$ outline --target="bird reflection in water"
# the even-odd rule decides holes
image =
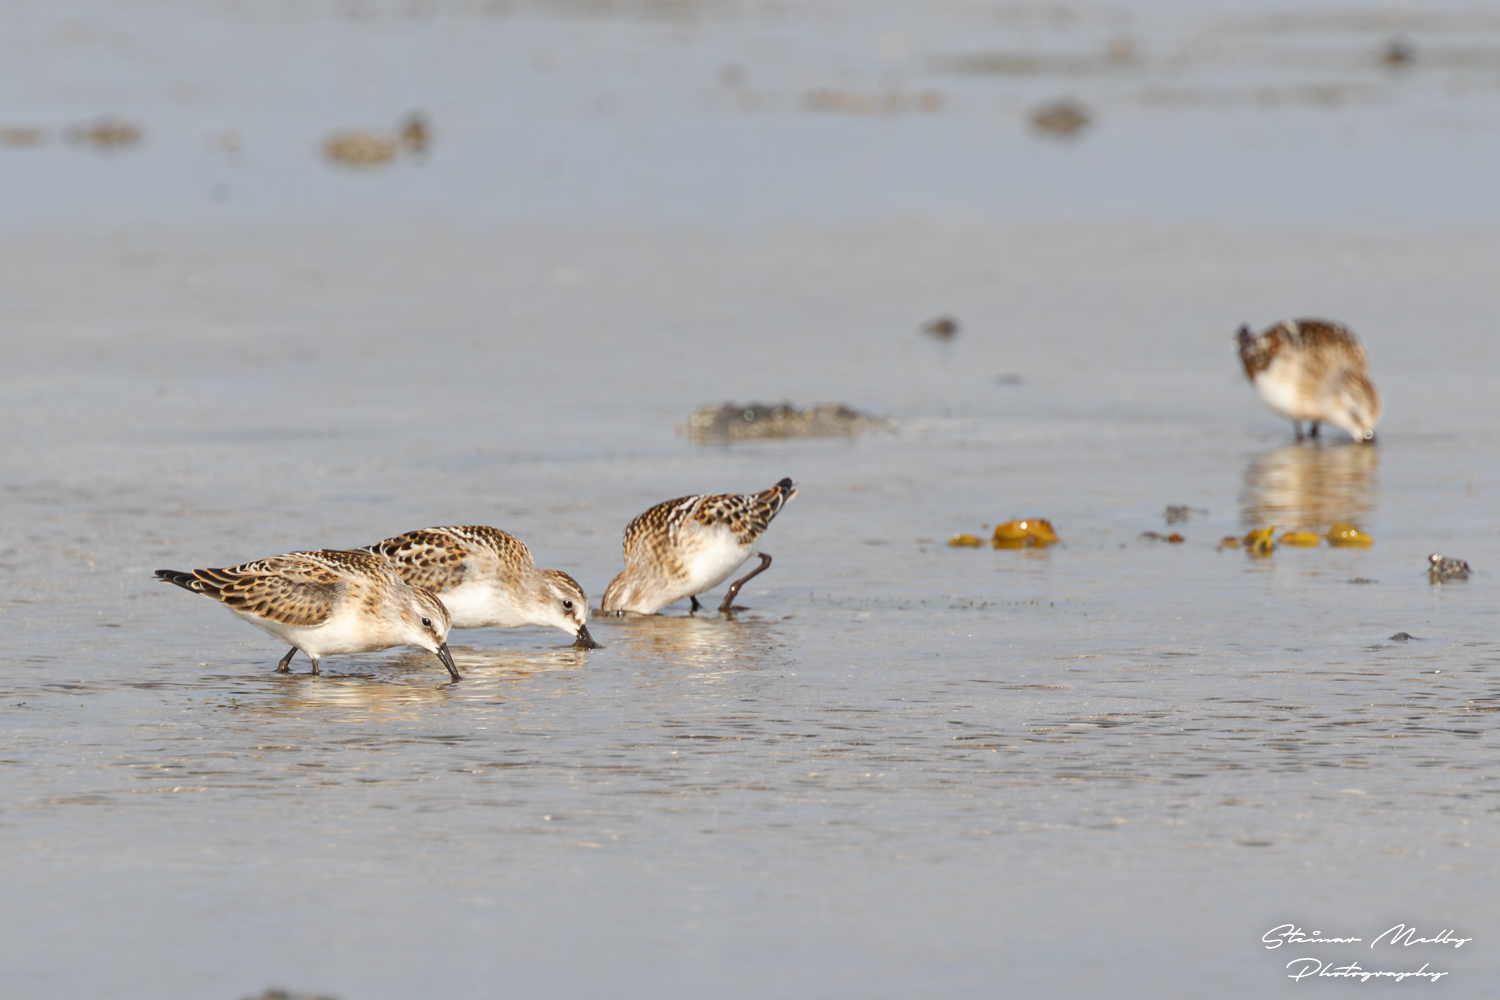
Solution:
[[[413,651],[381,662],[378,669],[362,670],[355,662],[346,662],[337,672],[327,671],[311,683],[299,678],[274,678],[267,686],[276,696],[271,702],[255,701],[253,708],[273,714],[297,716],[310,710],[335,708],[356,711],[360,716],[393,721],[429,719],[432,706],[443,704],[454,694],[464,692],[450,682],[437,683],[431,675],[431,659]],[[587,666],[587,651],[571,647],[536,650],[488,649],[450,646],[450,652],[466,678],[481,682],[469,685],[470,693],[486,681],[516,682],[537,674],[581,670]]]
[[[710,671],[748,668],[762,665],[773,643],[768,625],[762,622],[693,616],[632,615],[616,620],[612,632],[623,655],[631,659],[674,664]],[[607,619],[600,619],[602,627]]]
[[[1379,449],[1355,445],[1316,447],[1290,445],[1263,452],[1252,458],[1245,470],[1245,485],[1240,500],[1242,524],[1248,527],[1276,525],[1288,528],[1322,526],[1340,522],[1359,524],[1366,522],[1375,505]]]

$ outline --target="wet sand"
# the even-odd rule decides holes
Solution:
[[[848,5],[374,3],[211,8],[0,5],[0,364],[3,658],[0,761],[5,996],[247,998],[274,986],[356,1000],[425,996],[1242,997],[1340,989],[1342,980],[1289,981],[1285,964],[1308,948],[1266,949],[1261,936],[1281,924],[1369,939],[1398,922],[1475,937],[1464,948],[1326,949],[1372,969],[1444,971],[1444,995],[1495,996],[1497,618],[1500,371],[1494,341],[1500,22],[1480,9],[1139,4],[1128,8]],[[508,529],[597,598],[620,565],[620,530],[651,503],[692,492],[761,490],[786,475],[800,487],[763,541],[776,562],[741,594],[744,614],[591,622],[602,649],[583,653],[547,630],[456,633],[460,684],[415,650],[326,659],[322,677],[274,674],[281,647],[209,602],[156,582],[153,569],[224,565],[299,548],[364,544],[422,525],[480,522]],[[1387,408],[1376,448],[1294,442],[1245,382],[1230,342],[1236,328],[1304,314],[1337,318],[1361,335]],[[857,437],[699,444],[678,430],[700,405],[842,403],[892,425]],[[1256,527],[1323,529],[1344,519],[1375,537],[1371,549],[1282,548],[1263,560],[1217,543]],[[351,170],[323,156],[330,135],[392,136],[419,110],[423,148]],[[1048,550],[953,549],[945,540],[1019,517],[1049,518],[1063,542]],[[1089,123],[1064,137],[1028,124],[1058,100],[1078,101]],[[1467,583],[1429,585],[1432,551],[1469,561]],[[958,320],[949,340],[921,332],[938,315]],[[1168,527],[1167,504],[1201,511]]]
[[[464,228],[406,223],[367,233],[156,230],[30,234],[1,243],[10,341],[3,379],[14,445],[5,464],[7,859],[11,984],[30,995],[242,995],[276,982],[353,997],[492,996],[497,986],[552,995],[992,995],[998,986],[1082,997],[1128,983],[1131,996],[1266,995],[1285,974],[1257,939],[1283,920],[1374,935],[1370,915],[1481,932],[1491,924],[1495,848],[1487,830],[1498,651],[1487,567],[1500,563],[1488,512],[1496,465],[1487,275],[1500,233],[1451,231],[1393,239],[1352,231],[1113,225],[785,227],[737,237],[678,229]],[[155,583],[155,567],[214,565],[303,546],[360,544],[419,524],[479,521],[505,526],[596,595],[619,566],[619,529],[650,502],[699,489],[756,489],[784,474],[802,485],[764,540],[776,563],[750,586],[738,620],[672,617],[592,625],[604,649],[584,654],[546,631],[458,633],[456,687],[431,657],[411,651],[328,659],[323,677],[273,675],[280,648],[209,603]],[[1262,303],[1315,299],[1364,335],[1389,409],[1377,447],[1295,445],[1234,368],[1233,324],[1275,315]],[[704,399],[752,395],[808,400],[836,396],[901,419],[893,435],[697,447],[672,429]],[[1262,561],[1214,545],[1247,525],[1312,523],[1344,510],[1377,539],[1371,550],[1282,550]],[[1065,540],[1046,551],[949,550],[948,535],[1039,513]],[[1139,540],[1170,502],[1199,506],[1179,547]],[[1423,570],[1431,550],[1467,557],[1479,574],[1466,585],[1431,587]],[[966,318],[962,335],[942,344],[916,331],[937,298]],[[1433,961],[1482,992],[1488,954],[1474,945]]]

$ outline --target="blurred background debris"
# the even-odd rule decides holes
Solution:
[[[0,128],[0,145],[15,147],[36,147],[44,144],[48,138],[47,130],[34,126],[12,126]]]
[[[816,404],[802,409],[786,402],[773,405],[763,403],[704,405],[693,411],[684,429],[691,440],[698,443],[777,438],[833,437],[848,436],[876,430],[889,430],[893,425],[889,419],[870,415],[838,403]]]
[[[112,153],[123,151],[139,143],[144,135],[143,128],[130,121],[122,118],[107,116],[70,127],[64,134],[70,143],[89,146],[99,152]]]
[[[1380,61],[1383,65],[1393,68],[1399,68],[1411,65],[1416,59],[1416,48],[1414,43],[1408,38],[1404,36],[1396,36],[1387,43],[1382,52]]]
[[[921,329],[924,333],[937,339],[946,340],[953,338],[958,332],[960,328],[957,320],[951,316],[943,315],[927,322]]]
[[[431,125],[421,112],[414,112],[401,121],[394,132],[385,132],[374,130],[349,130],[333,133],[325,139],[323,146],[324,156],[331,162],[341,166],[359,169],[391,165],[402,150],[419,159],[427,155],[431,141]]]
[[[419,111],[410,113],[401,125],[399,134],[401,143],[408,152],[418,157],[426,155],[432,136],[430,123],[424,114]]]
[[[1074,99],[1062,99],[1042,105],[1033,110],[1029,120],[1034,129],[1042,134],[1061,139],[1076,138],[1092,121],[1092,117],[1087,108]]]
[[[1429,558],[1428,574],[1431,583],[1436,584],[1458,581],[1467,580],[1470,573],[1470,568],[1467,562],[1461,559],[1445,557],[1440,554],[1434,553]]]

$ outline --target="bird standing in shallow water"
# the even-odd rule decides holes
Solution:
[[[1307,319],[1281,322],[1256,335],[1243,325],[1235,338],[1245,371],[1263,401],[1275,412],[1292,421],[1299,441],[1303,439],[1302,420],[1310,421],[1309,436],[1317,437],[1320,423],[1329,423],[1347,430],[1357,441],[1373,442],[1383,407],[1378,393],[1369,378],[1366,352],[1354,334],[1343,325],[1325,320]]]
[[[424,587],[439,595],[452,616],[452,628],[512,628],[531,625],[556,627],[573,636],[580,648],[598,648],[587,629],[588,599],[574,579],[562,571],[539,569],[526,545],[508,533],[492,527],[473,525],[420,529],[367,546],[364,550],[387,561],[408,584]]]
[[[287,553],[231,567],[187,571],[157,570],[155,575],[164,581],[219,601],[239,617],[293,647],[278,664],[278,672],[288,672],[291,659],[300,648],[313,660],[313,675],[319,672],[319,659],[328,655],[377,651],[400,645],[416,645],[437,655],[454,680],[461,680],[445,642],[450,626],[450,613],[436,596],[425,588],[408,585],[382,560],[364,552],[323,550]]]
[[[729,579],[752,555],[758,555],[762,564],[730,585],[718,610],[724,614],[734,610],[733,601],[744,584],[770,566],[773,557],[758,550],[758,540],[778,512],[798,492],[792,480],[786,477],[765,492],[749,495],[703,495],[683,497],[656,505],[634,519],[624,531],[625,570],[610,583],[601,602],[602,612],[651,614],[685,597],[691,597],[693,612],[701,608],[696,596]]]

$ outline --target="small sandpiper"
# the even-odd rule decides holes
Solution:
[[[411,531],[366,547],[367,551],[386,560],[407,583],[426,588],[439,595],[452,616],[452,628],[513,628],[531,625],[556,627],[575,637],[578,648],[598,648],[587,629],[588,599],[579,584],[563,571],[539,569],[526,545],[505,531],[484,525],[436,527]]]
[[[625,570],[608,585],[601,604],[602,612],[651,614],[685,597],[691,598],[691,610],[700,610],[697,596],[725,581],[754,554],[762,561],[756,569],[731,584],[718,610],[723,614],[734,610],[733,601],[744,584],[770,566],[773,557],[758,550],[757,542],[778,512],[798,492],[791,479],[785,478],[766,491],[751,495],[701,495],[678,498],[656,505],[634,519],[624,531]]]
[[[1459,559],[1445,557],[1440,554],[1435,553],[1429,556],[1429,567],[1428,572],[1430,583],[1438,584],[1469,579],[1470,568],[1466,561]]]
[[[1244,325],[1235,337],[1245,371],[1263,401],[1276,413],[1294,422],[1297,440],[1304,438],[1301,421],[1310,421],[1308,436],[1317,437],[1322,421],[1341,427],[1359,441],[1373,442],[1382,411],[1380,396],[1369,378],[1366,352],[1350,329],[1340,324],[1315,318],[1280,322],[1256,336]]]
[[[430,590],[405,583],[386,562],[366,552],[323,550],[288,553],[226,568],[197,569],[192,571],[156,570],[161,580],[220,601],[240,618],[292,646],[276,669],[285,674],[298,648],[309,654],[316,675],[321,658],[328,655],[377,651],[400,645],[416,645],[438,656],[454,681],[461,679],[446,644],[451,614]]]

